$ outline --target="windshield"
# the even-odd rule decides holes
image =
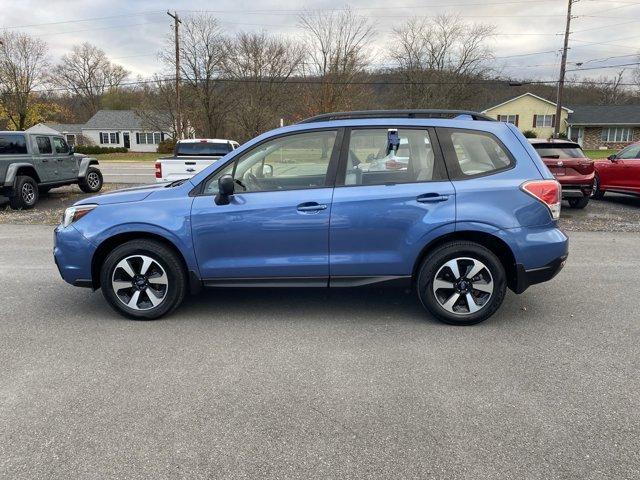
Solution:
[[[176,149],[176,156],[223,156],[232,150],[231,142],[220,143],[222,142],[190,142],[188,143],[178,143]]]
[[[533,145],[541,158],[557,158],[561,159],[582,158],[586,158],[586,156],[580,147],[569,145],[561,146],[563,145],[548,145],[543,144],[541,145]]]

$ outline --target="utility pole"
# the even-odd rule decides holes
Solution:
[[[182,139],[182,122],[181,109],[180,86],[180,61],[179,38],[179,25],[181,21],[176,11],[172,14],[167,10],[168,15],[173,18],[174,22],[175,52],[175,56],[176,76],[175,80],[176,92],[176,132],[177,140]]]
[[[568,4],[563,51],[561,61],[560,73],[557,92],[556,110],[554,132],[554,138],[558,138],[560,133],[562,106],[565,77],[569,37],[570,33],[571,13],[573,3],[579,0],[568,0]]]

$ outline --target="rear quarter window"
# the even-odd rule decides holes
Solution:
[[[0,155],[25,154],[27,153],[27,148],[26,143],[25,136],[20,134],[0,134]]]
[[[438,129],[438,136],[444,150],[450,177],[454,179],[462,179],[491,174],[506,170],[512,167],[516,162],[503,144],[493,134],[478,131],[450,129]]]

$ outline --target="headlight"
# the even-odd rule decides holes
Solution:
[[[66,227],[83,217],[89,213],[99,205],[93,204],[88,204],[84,205],[73,206],[66,209],[63,216],[62,221],[63,227]]]

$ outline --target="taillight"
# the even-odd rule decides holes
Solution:
[[[521,189],[547,206],[553,219],[556,220],[560,218],[562,192],[560,184],[554,180],[531,180],[521,185]]]
[[[162,166],[160,162],[156,162],[155,165],[155,175],[156,179],[161,179],[162,177]]]

